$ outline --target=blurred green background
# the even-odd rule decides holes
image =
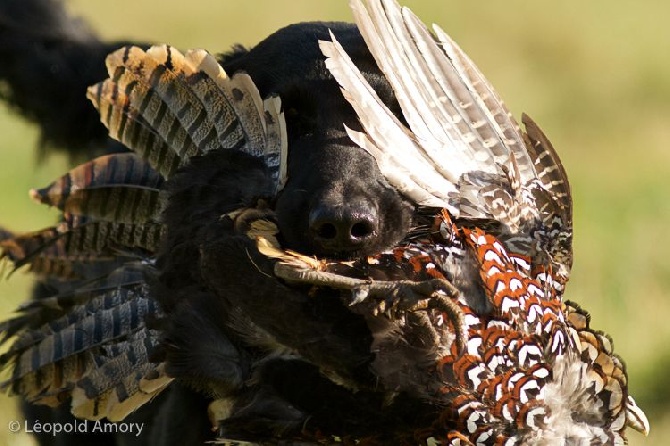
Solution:
[[[665,380],[670,374],[670,240],[670,109],[670,2],[653,0],[638,3],[616,0],[502,1],[405,0],[424,21],[438,23],[459,42],[495,86],[517,117],[525,110],[542,126],[560,153],[572,183],[575,211],[575,265],[566,296],[583,305],[593,315],[593,325],[613,335],[616,351],[627,361],[631,391],[651,419],[651,435],[647,439],[631,431],[630,445],[666,445],[670,432],[670,386]],[[203,47],[213,52],[224,51],[237,42],[250,46],[284,25],[307,20],[352,20],[346,1],[272,0],[219,1],[189,0],[73,0],[67,3],[70,11],[85,18],[105,38],[127,38],[170,43],[180,48]],[[37,135],[33,128],[2,108],[0,114],[0,224],[12,229],[37,229],[52,222],[56,214],[29,201],[28,188],[45,185],[68,166],[66,160],[52,156],[36,168],[35,150]],[[27,296],[30,277],[18,272],[0,283],[0,316],[5,317]],[[15,418],[15,400],[2,395],[0,399],[0,444],[32,445],[27,435],[7,433],[7,422]]]

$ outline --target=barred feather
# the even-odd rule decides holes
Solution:
[[[567,174],[557,153],[550,141],[536,123],[527,114],[522,114],[522,121],[525,127],[526,135],[530,141],[526,145],[527,151],[534,164],[537,177],[541,184],[543,189],[550,193],[551,201],[537,205],[542,216],[554,214],[560,216],[568,227],[572,227],[572,198]]]
[[[127,340],[113,345],[114,353],[108,348],[104,348],[102,353],[105,357],[105,362],[78,381],[72,393],[72,413],[78,417],[95,420],[107,417],[111,421],[120,421],[143,404],[149,401],[168,385],[173,379],[166,376],[162,365],[151,363],[150,356],[159,343],[160,332],[145,331],[132,336]]]
[[[0,242],[2,257],[10,260],[17,269],[25,265],[30,265],[30,270],[41,275],[66,279],[93,277],[98,265],[102,271],[110,269],[105,267],[122,261],[118,255],[138,249],[152,254],[156,251],[162,239],[165,229],[162,224],[152,222],[132,224],[101,221],[89,221],[71,215],[62,223],[57,226],[32,233],[25,234]]]
[[[78,414],[97,419],[113,416],[118,420],[149,400],[170,381],[162,372],[157,374],[157,370],[162,370],[160,364],[151,363],[149,358],[159,341],[160,332],[148,328],[147,323],[163,317],[155,301],[150,297],[147,285],[142,281],[136,284],[137,273],[120,270],[116,275],[116,288],[101,288],[55,297],[50,301],[34,303],[25,307],[26,315],[15,318],[17,338],[0,360],[7,367],[12,367],[11,377],[2,386],[22,395],[30,401],[44,404],[57,405],[72,393],[74,410],[76,405]],[[60,317],[41,318],[39,312],[45,305],[62,313]],[[150,382],[141,386],[126,377],[136,377],[140,369]],[[78,388],[90,389],[82,396]],[[98,392],[91,391],[91,386],[98,388]],[[96,411],[87,410],[94,406]]]
[[[45,188],[31,190],[30,195],[35,201],[55,207],[64,212],[76,215],[84,215],[95,219],[119,223],[139,223],[157,219],[159,193],[163,180],[149,165],[134,154],[125,153],[99,157],[87,163],[78,166]]]
[[[38,312],[43,310],[56,311],[64,313],[68,311],[75,305],[84,303],[105,292],[122,288],[127,288],[142,284],[154,273],[152,267],[139,261],[124,261],[122,265],[108,273],[102,274],[86,281],[79,281],[71,290],[66,287],[59,294],[49,297],[44,297],[26,302],[20,305],[17,310],[23,313]],[[48,320],[42,320],[40,324],[48,322]]]
[[[155,46],[146,51],[136,47],[128,47],[112,53],[107,60],[109,79],[90,88],[87,95],[100,112],[102,122],[109,128],[110,134],[148,160],[152,167],[167,178],[190,157],[218,149],[238,149],[264,158],[278,189],[284,185],[286,172],[286,130],[279,99],[275,97],[262,100],[256,87],[248,75],[239,73],[230,78],[211,55],[202,50],[192,50],[183,55],[171,46]]]
[[[527,160],[517,126],[499,101],[492,101],[479,85],[469,82],[443,40],[441,49],[423,24],[406,8],[400,8],[396,3],[389,1],[367,2],[368,8],[364,8],[361,2],[352,2],[352,10],[367,44],[393,88],[412,131],[423,144],[424,153],[442,171],[452,171],[451,177],[455,183],[463,172],[478,170],[503,175],[506,167],[512,175],[517,175],[513,152],[517,153],[516,163]],[[444,153],[444,147],[449,147],[448,153]],[[513,150],[516,145],[521,150]]]
[[[1,254],[17,268],[28,264],[32,271],[66,280],[85,279],[77,284],[63,283],[63,288],[69,291],[23,305],[16,317],[0,324],[1,342],[17,337],[0,359],[13,372],[2,386],[24,396],[28,401],[56,406],[71,396],[73,414],[84,418],[120,420],[159,393],[172,381],[163,364],[152,362],[162,334],[149,326],[163,316],[146,283],[153,267],[136,261],[138,255],[151,263],[166,230],[160,222],[159,195],[165,179],[191,157],[220,149],[239,149],[264,160],[279,190],[286,180],[286,128],[279,98],[261,99],[258,90],[248,75],[240,74],[229,78],[213,57],[201,50],[192,50],[183,55],[169,46],[157,46],[145,51],[135,47],[124,48],[107,57],[110,78],[90,88],[88,94],[112,135],[137,153],[106,156],[76,167],[46,188],[30,191],[33,199],[64,211],[61,223],[45,230],[19,235],[6,232],[0,233]]]
[[[47,365],[114,340],[114,339],[127,336],[143,326],[145,316],[159,312],[154,301],[139,298],[135,293],[119,291],[114,293],[120,295],[114,306],[110,308],[100,308],[91,314],[85,313],[65,327],[59,326],[58,330],[46,335],[32,346],[17,352],[21,355],[16,358],[12,380],[14,381]],[[67,314],[65,322],[56,321],[56,325],[61,325],[71,320],[72,316]],[[30,341],[35,341],[33,336]],[[3,355],[4,360],[8,359]]]

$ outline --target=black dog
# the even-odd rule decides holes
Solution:
[[[263,259],[250,256],[251,242],[224,225],[218,216],[242,206],[251,205],[266,187],[259,162],[234,152],[218,151],[195,160],[170,180],[164,218],[170,232],[158,258],[161,275],[154,287],[160,303],[172,316],[164,330],[167,347],[162,353],[170,368],[170,374],[188,386],[176,385],[132,418],[150,422],[155,428],[140,439],[126,438],[119,441],[149,444],[199,444],[212,438],[205,409],[210,399],[192,391],[193,387],[208,396],[238,391],[264,353],[245,346],[230,327],[231,304],[255,315],[277,343],[291,346],[303,357],[323,365],[360,387],[373,386],[374,378],[369,372],[371,335],[365,323],[342,306],[335,292],[311,300],[302,291],[288,288],[267,274]],[[399,107],[386,80],[377,67],[355,25],[336,23],[310,23],[285,27],[250,50],[237,48],[219,59],[227,73],[248,72],[263,96],[280,95],[286,119],[289,144],[288,182],[274,204],[284,246],[306,254],[345,260],[374,253],[397,244],[413,226],[414,207],[386,182],[371,156],[352,143],[343,128],[360,129],[354,113],[326,68],[317,41],[329,39],[328,30],[332,30],[386,105],[400,117]],[[86,27],[68,17],[59,2],[51,0],[7,0],[0,5],[0,79],[4,80],[3,97],[15,110],[40,125],[43,147],[60,149],[80,159],[125,148],[109,139],[97,113],[85,98],[85,88],[107,77],[104,62],[107,53],[130,42],[101,42]],[[381,405],[376,396],[354,398],[348,391],[323,379],[314,368],[301,361],[286,359],[263,361],[255,376],[259,384],[249,394],[239,390],[237,405],[243,407],[222,433],[244,436],[245,430],[269,435],[279,429],[299,427],[308,417],[322,430],[371,429],[390,419],[375,421],[370,408]],[[229,296],[226,303],[212,297],[202,280],[201,246],[209,246],[220,263],[212,267],[220,291]],[[86,444],[90,438],[45,438],[42,444]],[[224,346],[235,352],[234,359],[211,359]],[[36,418],[38,409],[28,409],[27,415]],[[301,376],[300,380],[286,381],[286,376]],[[313,393],[304,392],[305,387],[321,390]],[[65,408],[53,417],[64,417]],[[40,413],[43,422],[49,414]]]

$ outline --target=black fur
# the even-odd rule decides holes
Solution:
[[[385,181],[372,158],[351,142],[344,130],[344,125],[359,131],[360,127],[353,111],[341,93],[339,87],[325,67],[324,58],[318,47],[318,40],[330,40],[329,29],[333,32],[384,102],[399,115],[399,107],[390,87],[378,69],[355,25],[337,23],[308,23],[288,26],[272,35],[245,54],[222,60],[227,72],[244,71],[249,73],[263,95],[280,94],[286,115],[289,140],[289,181],[277,200],[276,207],[280,228],[287,246],[304,253],[328,257],[355,257],[377,252],[398,242],[406,233],[411,223],[412,207]],[[320,237],[312,223],[320,214],[329,217],[335,223],[351,217],[355,219],[357,214],[373,218],[372,230],[374,235],[352,243],[341,243]]]
[[[107,72],[104,61],[107,54],[129,42],[103,42],[89,29],[85,22],[68,16],[60,0],[3,0],[0,6],[0,96],[16,111],[39,126],[41,133],[41,153],[48,149],[62,150],[79,162],[105,152],[124,150],[122,146],[107,137],[107,130],[101,123],[95,110],[86,97],[86,87],[106,78]],[[146,43],[134,43],[146,47]]]
[[[329,39],[328,29],[332,30],[385,103],[400,117],[398,104],[355,26],[338,23],[307,23],[283,28],[249,51],[238,48],[220,58],[226,72],[249,72],[264,97],[276,93],[282,98],[289,138],[288,183],[277,197],[269,196],[270,187],[261,162],[244,154],[222,150],[194,160],[167,183],[165,219],[169,233],[157,262],[161,273],[153,288],[169,318],[165,325],[164,346],[155,359],[167,360],[169,373],[208,396],[239,395],[238,409],[221,431],[243,437],[250,433],[273,435],[282,430],[298,429],[309,418],[315,429],[339,434],[342,429],[361,431],[377,429],[389,418],[373,418],[381,404],[376,395],[367,401],[354,398],[352,393],[324,378],[316,368],[301,361],[268,362],[261,348],[246,346],[243,326],[254,328],[258,335],[287,346],[356,387],[372,389],[375,381],[368,370],[372,339],[365,322],[342,305],[336,293],[323,291],[316,297],[281,283],[272,277],[269,263],[246,237],[237,235],[222,215],[241,206],[254,205],[258,198],[267,198],[275,209],[284,245],[303,253],[340,259],[372,254],[398,243],[411,227],[415,208],[386,183],[372,158],[348,139],[343,126],[360,129],[354,113],[326,68],[317,41]],[[80,22],[67,16],[58,0],[6,0],[0,4],[0,77],[3,97],[20,113],[40,125],[43,146],[63,148],[71,155],[88,157],[101,151],[122,149],[107,138],[96,111],[85,98],[85,87],[106,78],[105,55],[127,42],[102,42]],[[145,437],[147,444],[176,444],[159,430],[184,421],[181,405],[204,408],[206,400],[179,386],[144,410],[156,414],[151,417],[156,428]],[[180,436],[178,444],[199,444],[210,435],[201,428],[207,418],[200,412],[194,415],[194,428]],[[322,401],[342,401],[336,414],[306,395],[297,382],[320,390]]]

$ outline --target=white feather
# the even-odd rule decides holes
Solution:
[[[496,185],[509,184],[514,201],[522,200],[519,189],[537,176],[518,125],[491,86],[468,57],[440,28],[435,27],[436,38],[410,10],[401,7],[393,0],[351,0],[351,7],[357,24],[375,60],[392,87],[409,127],[405,127],[381,101],[331,33],[332,42],[320,42],[322,51],[327,58],[326,65],[341,86],[345,97],[353,106],[366,133],[365,137],[349,131],[354,141],[374,156],[382,172],[393,186],[409,198],[421,205],[437,205],[447,208],[454,217],[476,217],[497,215],[486,200],[459,200],[460,188],[472,172],[491,174],[477,177],[490,179]]]
[[[435,166],[424,158],[415,154],[422,149],[415,138],[402,124],[384,104],[353,63],[333,34],[331,33],[332,42],[320,41],[321,52],[327,57],[326,66],[343,88],[343,93],[355,110],[367,133],[365,138],[358,137],[354,141],[374,156],[383,174],[389,178],[401,178],[404,174],[407,178],[402,185],[391,184],[406,191],[409,197],[414,192],[426,198],[417,204],[430,203],[456,211],[448,200],[448,193],[457,191],[454,183],[435,170]],[[417,186],[425,190],[422,192],[413,190]],[[386,149],[393,146],[393,150]]]

